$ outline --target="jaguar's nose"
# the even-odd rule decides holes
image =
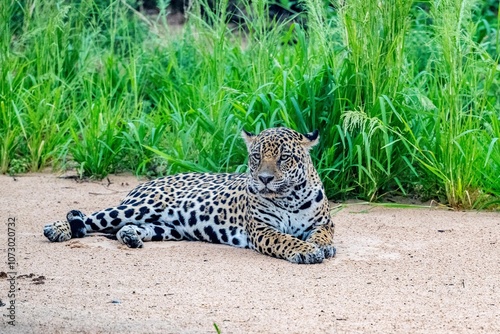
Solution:
[[[274,176],[272,175],[259,175],[258,177],[261,182],[265,185],[269,184],[274,178]]]

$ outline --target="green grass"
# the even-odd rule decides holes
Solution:
[[[203,1],[196,3],[183,30],[178,33],[164,24],[165,2],[158,2],[162,10],[158,17],[145,17],[120,1],[51,1],[0,2],[0,156],[0,173],[37,171],[49,167],[56,169],[76,168],[82,176],[101,178],[111,172],[130,171],[150,177],[183,171],[246,171],[246,149],[239,135],[243,128],[256,132],[275,126],[287,126],[301,131],[320,130],[321,144],[311,153],[331,199],[357,198],[374,201],[389,193],[418,195],[425,199],[433,198],[455,207],[476,208],[498,207],[500,195],[500,96],[498,12],[498,1],[447,0],[416,2],[399,0],[379,1],[333,1],[333,7],[323,0],[304,0],[306,26],[297,24],[295,20],[268,22],[264,0],[243,4],[246,22],[236,27],[226,25],[224,0],[215,13],[205,11],[205,20],[199,14]]]

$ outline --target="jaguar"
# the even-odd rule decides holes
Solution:
[[[51,242],[61,242],[99,232],[114,235],[117,240],[131,248],[141,248],[148,241],[190,240],[224,244],[244,248],[250,248],[263,254],[297,263],[314,264],[335,256],[336,250],[333,243],[334,225],[330,216],[329,204],[323,185],[310,157],[310,151],[319,141],[319,130],[304,134],[284,127],[266,129],[257,135],[243,130],[242,135],[248,150],[248,171],[244,173],[183,173],[156,179],[139,185],[128,194],[119,205],[86,215],[78,210],[70,210],[64,220],[45,225],[43,233]]]

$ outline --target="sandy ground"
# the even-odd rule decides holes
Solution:
[[[427,208],[395,209],[365,205],[347,205],[335,213],[337,256],[318,265],[297,265],[261,255],[253,251],[197,242],[168,242],[146,243],[143,249],[129,249],[100,235],[61,243],[49,243],[41,233],[44,224],[64,217],[69,209],[78,208],[88,213],[117,203],[138,181],[132,176],[110,176],[108,181],[82,183],[48,174],[38,174],[15,177],[0,176],[0,305],[0,333],[216,333],[214,323],[224,333],[500,333],[500,213],[455,212]],[[15,266],[9,269],[9,223],[14,221],[15,237]],[[11,282],[15,284],[15,298],[10,298]],[[8,324],[10,313],[14,315],[15,327]],[[12,299],[16,308],[12,313]]]

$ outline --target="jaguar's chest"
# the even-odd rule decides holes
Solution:
[[[289,234],[304,240],[306,239],[315,223],[316,219],[320,213],[324,198],[317,194],[322,193],[322,188],[308,192],[305,196],[298,199],[284,199],[276,200],[259,198],[261,199],[249,207],[252,218],[259,222],[264,223],[284,233]]]

